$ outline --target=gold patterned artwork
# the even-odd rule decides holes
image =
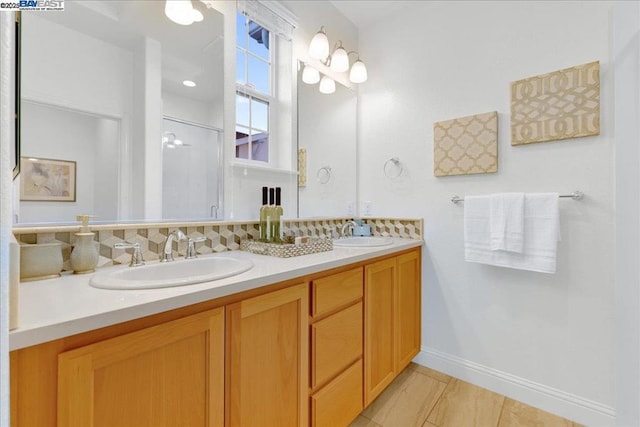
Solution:
[[[434,176],[440,176],[477,174],[484,173],[492,173],[497,172],[497,112],[492,112],[463,117],[434,123]]]
[[[596,135],[600,135],[600,94],[599,61],[594,62],[516,81],[511,83],[511,145],[518,145]]]
[[[307,152],[306,148],[300,148],[298,151],[298,187],[305,187],[307,182]]]

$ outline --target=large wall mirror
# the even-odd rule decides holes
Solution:
[[[222,96],[232,82],[225,73],[224,56],[237,50],[231,37],[224,35],[224,23],[236,22],[236,8],[222,3],[222,12],[197,1],[191,2],[204,19],[189,25],[179,25],[166,17],[164,1],[140,1],[87,0],[65,2],[65,12],[30,12],[22,15],[21,93],[22,123],[21,153],[24,167],[16,182],[15,216],[17,225],[72,223],[79,213],[95,214],[99,223],[164,220],[257,219],[261,185],[282,186],[286,217],[350,216],[356,212],[356,91],[339,86],[333,95],[320,94],[317,87],[298,82],[297,142],[307,153],[306,185],[298,187],[295,169],[273,170],[229,165],[232,154],[228,148],[237,132],[225,128],[224,113],[234,105]],[[291,147],[291,134],[278,139],[284,155]],[[292,13],[306,13],[306,6],[295,4]],[[227,63],[226,72],[232,74],[233,67]],[[294,116],[297,111],[284,109]]]
[[[304,83],[299,72],[298,79],[298,148],[305,150],[306,160],[306,184],[299,186],[299,217],[352,216],[356,213],[356,182],[357,178],[356,161],[356,120],[357,94],[355,90],[336,84],[336,91],[331,94],[323,94],[319,92],[317,84],[311,85]]]
[[[22,73],[21,96],[22,117],[20,194],[15,216],[18,223],[51,223],[70,222],[80,213],[94,213],[103,222],[169,219],[218,218],[222,195],[223,91],[223,14],[198,2],[192,2],[198,18],[190,25],[180,25],[166,17],[164,1],[91,1],[66,1],[64,12],[31,12],[22,14]]]

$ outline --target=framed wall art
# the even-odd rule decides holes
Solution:
[[[20,201],[43,201],[76,202],[76,162],[72,161],[26,157],[21,157],[21,178]]]

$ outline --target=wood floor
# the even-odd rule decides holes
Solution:
[[[578,427],[578,424],[505,397],[422,366],[411,363],[377,399],[352,423],[350,427],[518,427]]]

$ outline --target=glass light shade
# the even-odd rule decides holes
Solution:
[[[196,83],[190,80],[185,80],[182,82],[184,86],[189,87],[195,87],[196,85]]]
[[[305,65],[304,69],[303,70],[302,79],[304,83],[310,84],[314,84],[319,82],[320,80],[320,75],[319,71],[309,65]]]
[[[193,11],[194,9],[190,0],[167,0],[165,4],[165,15],[172,21],[180,25],[191,25],[194,21],[194,15]]]
[[[348,55],[346,51],[343,47],[338,47],[333,53],[331,57],[331,62],[330,67],[332,71],[339,72],[346,72],[349,68],[349,62]]]
[[[194,8],[192,8],[192,18],[194,22],[199,22],[203,21],[204,17],[202,13],[198,10]]]
[[[330,94],[334,93],[336,89],[335,82],[334,80],[327,76],[323,76],[320,82],[319,89],[320,92],[324,94]]]
[[[349,78],[351,82],[356,83],[362,83],[366,81],[368,77],[366,67],[362,61],[358,59],[351,68],[350,74]]]
[[[329,44],[328,39],[326,35],[322,29],[313,37],[310,43],[308,53],[310,57],[316,59],[324,61],[329,55]]]

